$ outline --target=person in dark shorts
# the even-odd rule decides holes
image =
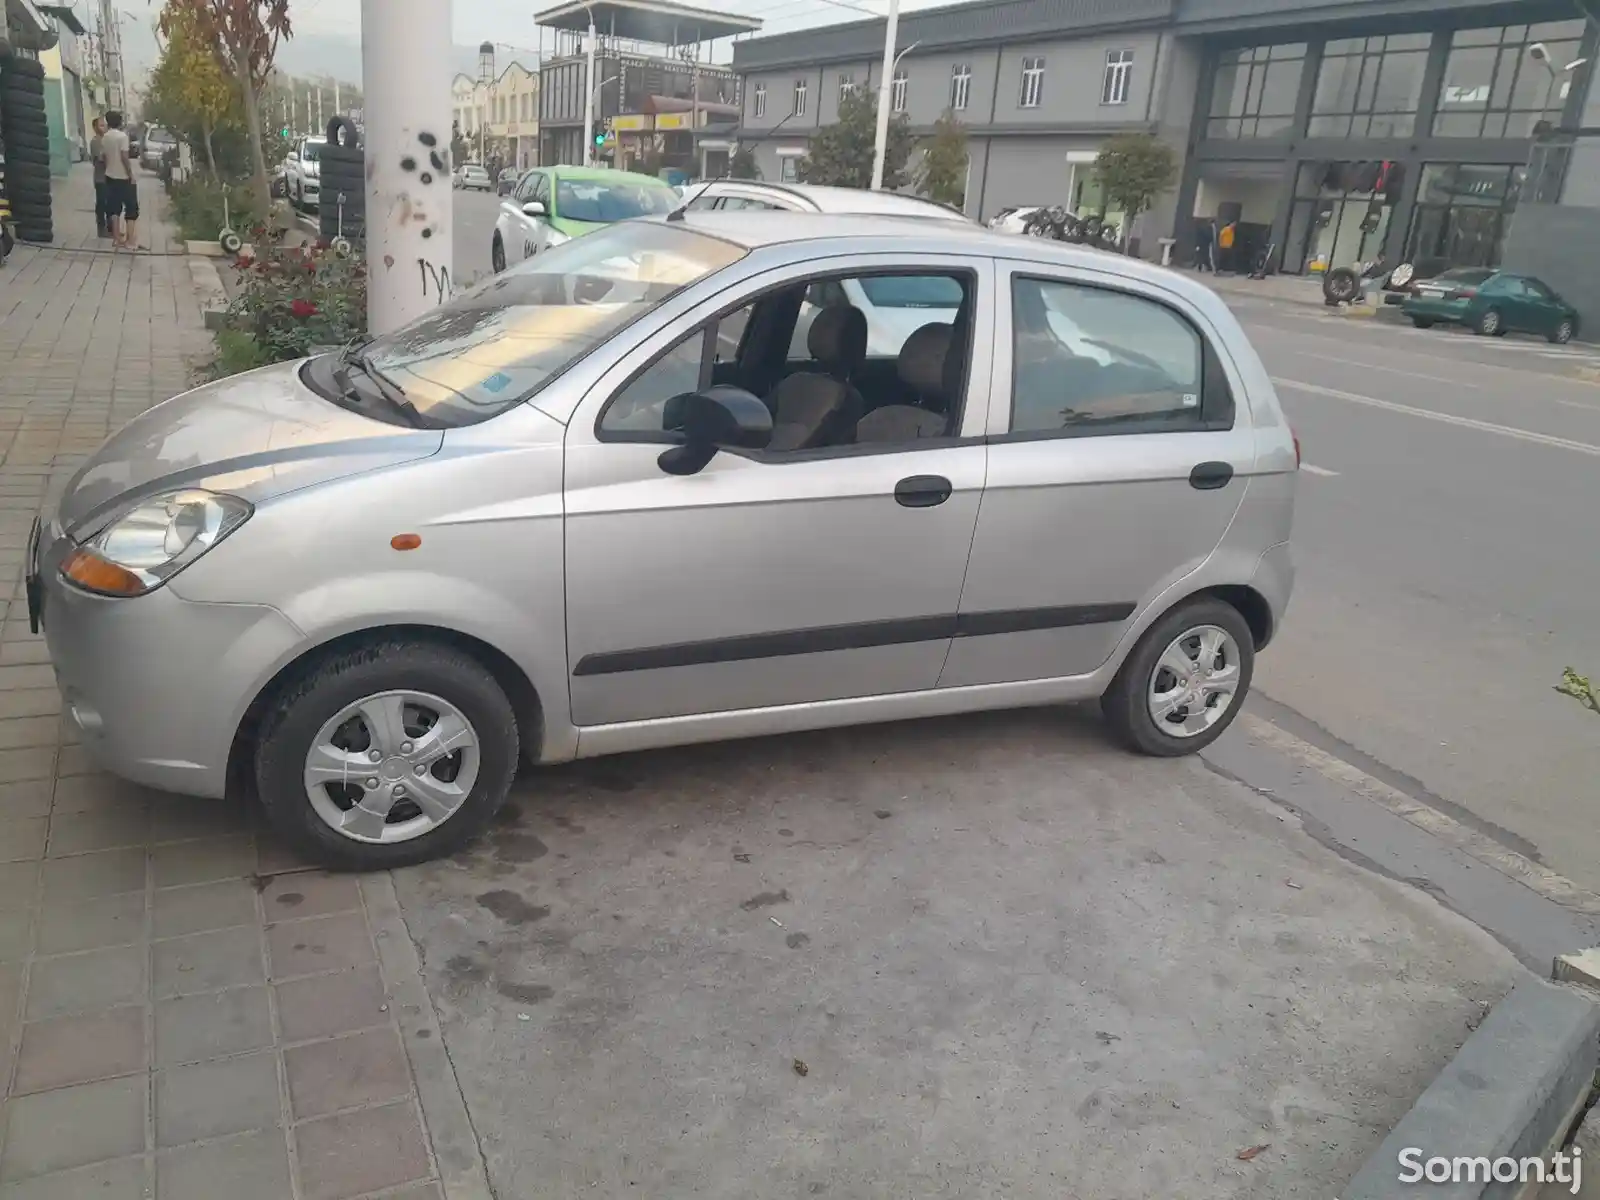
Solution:
[[[102,118],[95,118],[92,124],[93,136],[90,141],[88,151],[92,162],[94,175],[96,228],[100,237],[111,236],[110,219],[107,214],[108,203],[103,139],[107,126]]]
[[[104,115],[108,129],[102,139],[105,160],[107,197],[107,213],[111,223],[115,246],[138,249],[137,226],[140,213],[138,194],[133,174],[130,140],[123,128],[123,115],[118,111],[109,111]]]

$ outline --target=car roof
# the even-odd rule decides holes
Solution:
[[[547,169],[556,177],[571,180],[592,180],[598,182],[648,183],[670,189],[670,185],[657,177],[623,170],[589,167],[558,165]]]
[[[942,217],[955,221],[969,220],[961,211],[926,199],[889,192],[837,186],[729,179],[711,180],[695,194],[727,188],[751,188],[790,195],[814,205],[818,212],[838,214],[899,213],[927,217]]]

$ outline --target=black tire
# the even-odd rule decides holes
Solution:
[[[493,273],[503,273],[507,267],[505,248],[502,239],[498,232],[494,236],[491,249],[491,265]]]
[[[34,150],[48,154],[50,149],[49,136],[45,133],[33,130],[18,130],[7,141],[9,157],[21,151]]]
[[[1575,321],[1571,318],[1564,318],[1552,333],[1548,335],[1548,340],[1553,344],[1567,344],[1572,340],[1577,331]]]
[[[36,226],[48,225],[53,223],[53,214],[49,206],[45,206],[29,203],[21,203],[13,202],[11,206],[14,221],[20,225],[25,224]]]
[[[36,60],[17,57],[13,57],[6,60],[3,72],[4,77],[42,80],[44,76],[43,65]]]
[[[14,150],[8,152],[7,159],[7,167],[8,171],[15,168],[32,166],[47,170],[49,165],[49,153],[47,149],[20,146]]]
[[[1413,317],[1412,322],[1416,328],[1424,330],[1431,329],[1435,324],[1434,319],[1419,317]]]
[[[480,834],[501,806],[512,783],[519,758],[519,734],[514,709],[492,675],[478,661],[457,649],[427,641],[390,640],[328,656],[279,693],[263,720],[256,751],[255,780],[268,819],[277,830],[320,863],[343,869],[378,870],[423,862],[452,853]],[[366,844],[341,835],[318,816],[305,792],[304,775],[307,754],[322,725],[347,706],[382,692],[408,689],[429,692],[456,706],[479,736],[479,778],[457,810],[434,829],[409,841]]]
[[[1323,291],[1325,302],[1331,305],[1353,302],[1360,294],[1360,280],[1355,271],[1347,267],[1339,267],[1325,273],[1323,281]]]
[[[8,103],[15,98],[25,98],[37,100],[42,104],[44,93],[42,81],[21,79],[12,79],[0,83],[0,102]]]
[[[1481,336],[1503,336],[1504,330],[1503,318],[1497,309],[1491,307],[1484,310],[1473,324],[1474,332]]]
[[[48,244],[53,243],[53,226],[47,224],[37,226],[25,224],[19,222],[17,226],[17,236],[22,242]]]
[[[50,173],[46,166],[26,163],[8,164],[5,173],[8,194],[20,191],[37,191],[48,195],[50,187]]]
[[[1244,704],[1253,674],[1254,640],[1248,624],[1235,607],[1215,597],[1197,597],[1179,604],[1154,623],[1140,639],[1100,702],[1112,735],[1127,748],[1141,754],[1158,757],[1175,757],[1195,753],[1211,743],[1227,729]],[[1189,737],[1178,737],[1160,728],[1148,708],[1146,693],[1164,651],[1186,630],[1205,625],[1216,626],[1229,634],[1240,651],[1239,678],[1228,709],[1208,728]]]

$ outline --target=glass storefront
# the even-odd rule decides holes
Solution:
[[[1206,136],[1219,139],[1282,138],[1292,134],[1297,99],[1307,50],[1305,42],[1226,50],[1219,55]]]
[[[1323,271],[1336,266],[1348,266],[1374,257],[1382,246],[1403,179],[1403,167],[1393,162],[1314,161],[1301,164],[1297,173],[1295,193],[1282,269],[1290,272]]]
[[[1505,234],[1521,191],[1525,169],[1519,166],[1430,163],[1423,167],[1416,207],[1406,241],[1405,259],[1419,264],[1419,270],[1433,271],[1441,267],[1498,267]]]
[[[1463,30],[1453,32],[1432,131],[1437,137],[1527,138],[1541,119],[1559,123],[1560,109],[1579,68],[1565,69],[1578,60],[1584,21],[1571,21]],[[1546,49],[1542,60],[1529,53],[1529,47],[1537,43]]]
[[[1310,112],[1308,134],[1314,137],[1409,137],[1414,131],[1431,34],[1409,34],[1327,41]]]

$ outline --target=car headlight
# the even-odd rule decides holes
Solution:
[[[137,596],[156,589],[222,541],[253,514],[253,506],[238,497],[197,489],[182,489],[153,496],[124,511],[73,550],[59,568],[65,579],[85,590],[110,596]]]

